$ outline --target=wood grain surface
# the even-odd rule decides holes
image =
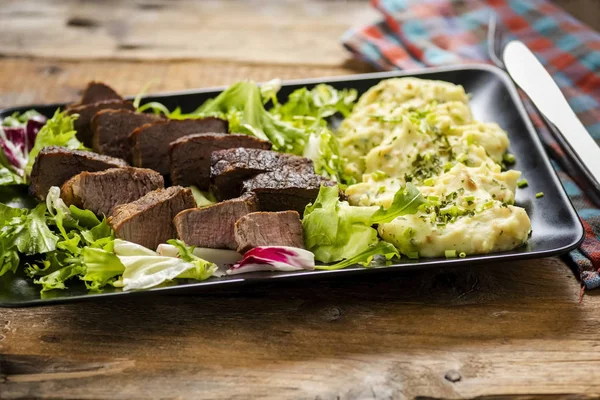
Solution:
[[[167,59],[218,59],[232,61],[279,63],[300,63],[306,65],[338,65],[349,56],[339,44],[339,39],[351,24],[365,24],[374,20],[377,14],[361,1],[340,2],[322,1],[217,1],[213,0],[195,1],[170,1],[166,0],[140,1],[93,1],[65,0],[61,1],[11,0],[4,2],[0,16],[0,54],[12,56],[59,57],[65,59],[142,59],[146,60]]]
[[[0,309],[0,399],[254,399],[446,399],[467,398],[490,399],[580,399],[600,397],[600,295],[587,293],[580,303],[580,285],[567,265],[555,258],[458,269],[433,269],[419,272],[371,274],[367,276],[251,287],[244,290],[198,296],[149,297],[26,309]],[[317,22],[309,28],[291,15],[304,6],[296,5],[280,18],[286,24],[320,37],[320,42],[296,42],[301,51],[329,55],[323,63],[286,58],[288,52],[274,47],[264,53],[248,53],[241,59],[221,59],[218,47],[213,54],[191,60],[163,61],[143,54],[144,49],[132,49],[136,56],[128,60],[115,53],[105,60],[90,60],[87,55],[101,39],[84,29],[80,35],[81,57],[64,57],[55,38],[38,38],[40,47],[49,47],[41,57],[0,58],[0,106],[75,100],[86,82],[92,79],[107,81],[123,94],[134,94],[152,80],[154,92],[221,85],[247,78],[262,81],[277,77],[285,79],[337,75],[370,71],[365,65],[346,61],[338,46],[339,33],[355,22],[350,17],[338,19],[337,30],[327,30]],[[0,13],[0,50],[5,51],[7,42],[18,42],[26,52],[34,48],[29,34],[5,36],[5,14],[18,10],[24,18],[42,12],[54,15],[85,16],[108,7],[102,2],[54,2],[4,1]],[[243,13],[260,13],[260,9],[231,2],[195,5],[174,1],[180,7],[226,7],[244,23]],[[121,7],[137,7],[144,12],[167,12],[157,7],[162,3],[108,3],[117,16]],[[346,5],[352,13],[362,14],[356,3],[323,2],[323,8],[343,14]],[[239,42],[239,54],[246,48],[246,42]],[[253,32],[254,40],[268,34]]]

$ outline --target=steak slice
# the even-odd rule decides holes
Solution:
[[[97,172],[82,172],[76,175],[63,184],[61,190],[61,197],[67,205],[74,205],[80,208],[91,210],[97,215],[110,216],[115,206],[135,201],[149,192],[156,189],[164,188],[164,181],[162,176],[154,170],[130,167],[114,168]]]
[[[142,245],[155,251],[158,245],[176,237],[176,233],[173,223],[173,219],[179,212],[196,206],[192,193],[189,189],[178,186],[173,186],[166,189],[158,189],[150,192],[133,202],[117,206],[113,209],[113,215],[107,220],[117,237]]]
[[[66,110],[69,115],[78,114],[79,116],[74,122],[74,127],[77,132],[78,139],[87,147],[92,147],[92,136],[91,121],[95,114],[102,110],[109,109],[124,109],[133,111],[134,108],[131,102],[117,99],[112,100],[106,100],[90,104],[83,104],[70,107]]]
[[[99,153],[122,158],[130,163],[132,162],[131,147],[129,136],[136,128],[148,123],[162,120],[161,117],[149,114],[135,112],[128,109],[107,109],[100,111],[94,115],[91,121],[92,139],[92,143],[93,149]]]
[[[334,186],[336,183],[322,176],[312,173],[308,173],[288,168],[287,168],[260,174],[244,182],[243,189],[244,192],[252,192],[257,195],[261,211],[279,211],[294,210],[303,216],[305,206],[316,199],[321,186]]]
[[[107,85],[101,82],[91,81],[84,90],[83,93],[82,98],[79,104],[90,104],[102,101],[111,100],[123,100],[123,98],[113,89]]]
[[[210,248],[227,248],[235,250],[237,246],[234,235],[234,227],[237,220],[248,213],[258,211],[258,207],[256,197],[250,193],[241,197],[229,200],[209,206],[201,208],[196,208],[183,211],[176,216],[173,221],[179,238],[184,241],[187,245]]]
[[[304,248],[303,229],[299,214],[295,211],[285,211],[281,212],[256,212],[248,214],[240,218],[235,224],[235,238],[237,245],[237,251],[242,254],[253,248],[261,246],[286,246]]]
[[[216,133],[226,133],[228,130],[228,122],[221,119],[209,117],[202,119],[171,120],[155,122],[141,126],[134,130],[130,135],[133,145],[133,161],[134,165],[153,169],[164,175],[169,174],[169,144],[174,141],[180,138],[191,134],[215,132]]]
[[[254,149],[235,148],[213,152],[211,159],[211,176],[212,190],[216,197],[221,200],[236,197],[240,195],[242,187],[244,181],[258,174],[279,169],[286,167],[301,172],[308,174],[314,174],[314,167],[310,159],[289,154],[266,150]]]
[[[30,191],[31,195],[43,200],[52,186],[56,186],[61,187],[67,180],[83,171],[95,172],[118,167],[124,167],[128,164],[121,159],[101,155],[92,152],[77,150],[73,150],[61,147],[51,146],[42,149],[38,154],[32,167]]]
[[[211,153],[215,151],[232,148],[254,148],[267,150],[271,148],[271,143],[248,135],[240,134],[206,133],[185,136],[171,143],[169,152],[170,158],[170,177],[173,184],[185,186],[194,185],[202,190],[208,190],[210,183]]]

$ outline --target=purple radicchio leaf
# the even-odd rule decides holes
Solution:
[[[244,258],[238,263],[234,265],[227,272],[228,275],[259,271],[284,271],[313,270],[315,266],[314,258],[314,254],[309,251],[300,248],[281,246],[265,246],[252,249],[245,253]]]
[[[28,119],[25,128],[26,136],[26,148],[28,154],[35,144],[35,140],[39,131],[43,127],[47,120],[47,118],[40,116],[35,116]]]

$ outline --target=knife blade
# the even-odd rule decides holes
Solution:
[[[503,60],[507,71],[513,80],[527,95],[545,118],[555,126],[566,144],[570,147],[594,181],[596,188],[600,187],[600,148],[596,143],[572,109],[555,81],[533,53],[521,41],[513,40],[506,44],[503,53]]]

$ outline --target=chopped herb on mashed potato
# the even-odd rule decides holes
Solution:
[[[496,123],[481,122],[474,119],[469,106],[469,98],[463,87],[446,82],[408,78],[398,78],[383,81],[372,88],[361,97],[353,111],[342,123],[337,133],[340,144],[340,151],[347,161],[344,172],[360,182],[347,188],[346,193],[351,205],[389,207],[397,191],[409,182],[417,186],[427,201],[416,214],[404,215],[377,227],[382,239],[393,244],[405,255],[428,257],[444,256],[447,251],[470,254],[479,254],[513,249],[525,243],[531,230],[531,223],[524,209],[514,205],[515,192],[521,173],[514,170],[503,171],[501,165],[509,145],[507,134]]]

